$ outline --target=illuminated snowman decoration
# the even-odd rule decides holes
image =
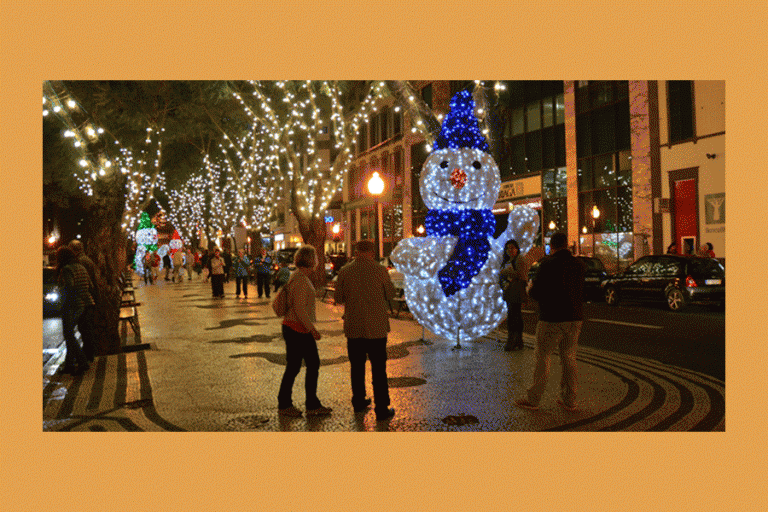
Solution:
[[[473,339],[483,336],[498,326],[507,313],[499,282],[499,275],[504,245],[511,237],[518,241],[522,256],[530,249],[539,226],[538,214],[530,207],[517,207],[509,214],[507,230],[494,239],[495,218],[491,210],[497,199],[500,186],[499,170],[479,129],[470,93],[462,90],[453,97],[450,104],[451,110],[444,122],[433,151],[423,166],[420,181],[421,196],[429,211],[425,221],[426,237],[402,239],[390,256],[396,268],[405,275],[404,286],[406,301],[416,320],[427,329],[447,339],[456,339],[458,347],[462,339]]]
[[[136,234],[137,247],[134,261],[137,272],[141,275],[144,273],[144,258],[147,251],[157,249],[158,236],[157,231],[151,221],[149,216],[146,212],[142,212],[139,225]]]

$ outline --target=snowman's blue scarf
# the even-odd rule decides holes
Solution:
[[[487,260],[490,249],[490,243],[488,238],[494,236],[495,226],[495,217],[489,208],[481,210],[431,210],[426,214],[425,225],[427,236],[458,236],[458,241],[447,263],[437,274],[446,298],[469,286],[472,278],[477,275]]]

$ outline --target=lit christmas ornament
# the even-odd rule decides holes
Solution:
[[[509,214],[507,230],[494,240],[495,218],[491,210],[498,196],[500,177],[498,167],[490,154],[487,142],[479,129],[470,92],[462,90],[453,97],[450,104],[451,111],[443,122],[440,135],[434,143],[434,150],[423,166],[420,181],[421,196],[429,210],[425,222],[426,236],[402,239],[390,256],[396,268],[405,275],[404,285],[406,301],[416,320],[426,328],[447,339],[466,340],[481,337],[497,327],[507,313],[499,283],[500,266],[505,242],[513,237],[518,241],[522,256],[530,249],[539,226],[538,214],[529,207],[517,207]]]
[[[157,250],[157,245],[158,238],[157,231],[151,221],[150,217],[146,212],[142,212],[140,222],[136,234],[137,248],[135,256],[135,267],[138,273],[142,275],[144,271],[144,257],[147,251]]]
[[[177,230],[174,229],[174,233],[173,233],[168,245],[169,245],[169,251],[172,256],[177,251],[182,247],[183,243],[179,234]]]

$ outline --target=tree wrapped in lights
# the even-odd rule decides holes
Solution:
[[[270,177],[279,171],[280,179],[275,178],[274,187],[279,191],[282,179],[285,186],[282,190],[289,200],[305,243],[313,244],[317,251],[319,264],[315,276],[316,281],[323,279],[324,246],[326,234],[324,219],[325,210],[336,195],[341,192],[344,178],[354,156],[354,149],[359,128],[375,109],[376,101],[387,93],[385,82],[367,82],[361,99],[352,105],[345,93],[346,84],[336,81],[251,81],[239,86],[232,84],[233,95],[239,102],[250,120],[265,137],[267,161],[264,170]],[[324,144],[330,145],[330,152],[319,149]],[[277,207],[273,197],[269,209]]]
[[[426,220],[426,237],[407,238],[399,242],[390,257],[395,266],[405,275],[405,296],[410,309],[419,323],[445,338],[456,339],[459,348],[461,339],[472,339],[485,335],[501,322],[505,310],[499,281],[499,274],[504,243],[511,238],[517,239],[523,255],[531,248],[539,226],[538,214],[529,207],[517,207],[509,214],[507,230],[494,239],[495,218],[491,210],[497,198],[500,185],[499,170],[493,158],[488,152],[489,146],[478,125],[474,103],[468,91],[460,91],[451,101],[451,109],[434,141],[432,153],[425,162],[420,179],[421,196],[429,209]]]

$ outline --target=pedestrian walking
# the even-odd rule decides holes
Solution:
[[[63,332],[66,346],[66,354],[63,372],[68,374],[79,375],[88,370],[89,363],[75,335],[75,329],[79,319],[86,307],[93,304],[93,300],[89,292],[90,280],[86,268],[78,262],[72,250],[67,246],[62,246],[57,251],[57,272],[62,294],[62,307],[61,312]]]
[[[224,296],[223,286],[224,282],[224,261],[221,255],[219,248],[215,248],[213,254],[209,259],[208,265],[209,265],[212,288],[212,294],[214,298],[223,298]]]
[[[521,257],[519,246],[516,240],[510,238],[505,245],[500,274],[500,278],[503,296],[507,309],[507,341],[504,347],[504,351],[522,350],[524,347],[522,334],[523,330],[522,305],[527,301],[526,286],[528,269],[523,257]]]
[[[291,276],[291,272],[286,261],[281,261],[279,265],[279,270],[275,274],[273,281],[274,285],[274,291],[277,292],[280,287],[287,283]]]
[[[151,264],[152,273],[151,271],[152,279],[152,283],[156,283],[159,278],[159,274],[160,268],[161,258],[157,252],[158,251],[152,251],[151,256],[152,259]]]
[[[321,339],[321,335],[314,326],[316,319],[315,313],[316,295],[310,277],[317,266],[317,258],[314,247],[310,245],[304,245],[296,253],[294,259],[297,270],[287,284],[283,293],[287,293],[288,310],[282,323],[282,331],[286,346],[286,368],[280,386],[278,396],[278,413],[283,416],[296,417],[301,416],[302,412],[292,404],[292,390],[295,380],[301,369],[303,360],[306,367],[305,382],[306,412],[308,416],[331,414],[332,409],[322,405],[317,395],[320,362],[317,344],[317,340]]]
[[[147,251],[144,256],[143,268],[144,270],[144,284],[152,284],[152,271],[153,255],[152,251]]]
[[[257,288],[258,297],[261,298],[263,294],[268,298],[270,297],[270,282],[272,259],[264,248],[261,248],[259,255],[254,258],[254,263],[256,268]]]
[[[83,352],[89,362],[93,361],[95,356],[97,339],[95,326],[96,316],[96,304],[99,298],[97,283],[97,270],[93,261],[85,254],[83,244],[78,240],[74,240],[69,243],[69,247],[75,256],[75,260],[81,264],[87,271],[89,278],[89,293],[91,297],[91,303],[84,304],[84,309],[77,322],[77,328],[81,335],[83,346]]]
[[[183,266],[183,262],[184,254],[183,248],[179,248],[173,255],[172,260],[173,266],[172,281],[181,283],[181,277],[180,272]]]
[[[238,253],[233,262],[233,269],[236,281],[236,297],[239,298],[242,284],[243,297],[247,299],[248,295],[249,267],[249,260],[243,249],[238,249]]]
[[[577,410],[576,398],[578,383],[576,356],[578,340],[582,325],[583,313],[584,283],[586,270],[585,264],[573,256],[567,247],[567,236],[559,231],[550,238],[550,256],[542,260],[538,268],[529,292],[530,297],[539,302],[539,319],[536,330],[535,353],[535,363],[532,386],[527,389],[526,397],[517,398],[514,402],[517,406],[528,409],[538,409],[547,382],[552,352],[557,348],[561,359],[562,369],[559,404],[567,410]]]
[[[187,275],[187,280],[192,280],[193,275],[192,271],[195,260],[195,258],[190,248],[186,248],[186,251],[184,257],[184,264]]]
[[[166,281],[170,281],[169,274],[171,270],[171,259],[167,251],[164,256],[162,258],[163,265],[165,270],[165,274],[164,279]]]
[[[366,360],[370,360],[376,419],[385,420],[394,416],[395,411],[390,406],[386,368],[387,355],[386,350],[387,334],[390,330],[388,304],[395,296],[395,288],[387,269],[375,261],[375,244],[369,240],[361,240],[356,245],[356,257],[353,262],[343,267],[338,274],[334,295],[335,303],[344,305],[343,323],[351,369],[352,406],[355,412],[364,412],[372,401],[366,397],[365,374]]]

